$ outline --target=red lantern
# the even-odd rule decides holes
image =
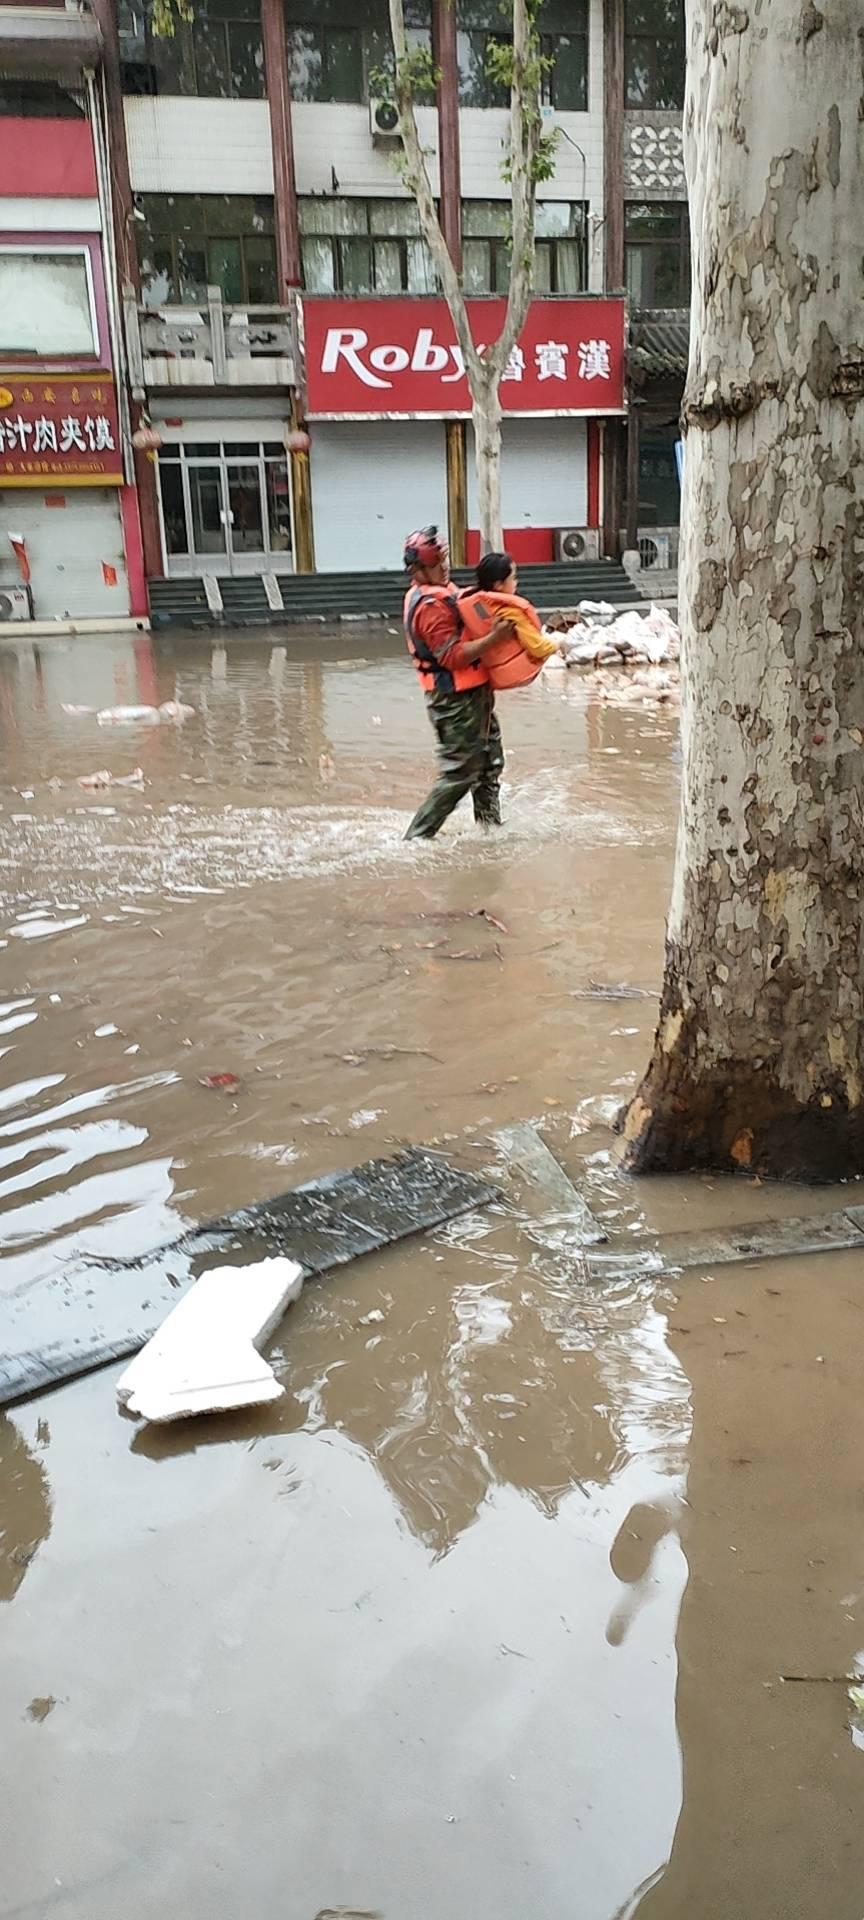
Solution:
[[[310,436],[304,429],[292,429],[285,433],[285,446],[289,453],[308,453],[311,445]]]
[[[139,451],[155,451],[162,446],[162,435],[151,426],[141,425],[132,435],[132,446]]]

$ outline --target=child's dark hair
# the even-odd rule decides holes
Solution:
[[[489,592],[499,590],[512,573],[515,563],[509,554],[501,552],[492,552],[485,555],[479,562],[476,572],[477,582],[480,589]]]

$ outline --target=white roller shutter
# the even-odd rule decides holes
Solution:
[[[316,566],[319,571],[366,571],[400,568],[404,535],[431,522],[447,527],[445,441],[443,422],[318,423],[312,426],[311,474]]]
[[[4,585],[20,583],[8,540],[9,529],[23,533],[31,568],[34,619],[128,616],[130,605],[117,489],[81,487],[45,494],[27,488],[0,490],[0,578]],[[102,563],[116,571],[117,586],[107,585]]]
[[[503,424],[501,481],[503,526],[508,529],[549,528],[586,525],[587,519],[587,424],[583,419],[553,418],[507,418]],[[473,427],[468,429],[468,517],[471,528],[479,525],[474,454]]]

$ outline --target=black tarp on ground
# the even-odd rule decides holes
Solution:
[[[227,1264],[236,1258],[240,1285],[243,1266],[266,1255],[285,1255],[297,1261],[307,1274],[319,1274],[407,1236],[428,1229],[492,1200],[495,1190],[477,1176],[457,1169],[430,1151],[411,1148],[395,1156],[329,1175],[190,1231],[176,1242],[132,1263],[82,1259],[59,1274],[0,1300],[0,1406],[138,1351],[215,1253]]]

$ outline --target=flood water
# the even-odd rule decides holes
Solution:
[[[592,982],[657,990],[677,803],[677,719],[668,711],[598,707],[569,677],[500,701],[508,762],[503,831],[484,838],[463,806],[434,845],[402,842],[407,819],[431,779],[430,730],[398,640],[358,626],[337,637],[61,641],[0,651],[0,1300],[97,1256],[145,1253],[197,1222],[411,1142],[436,1142],[500,1186],[492,1206],[309,1284],[270,1351],[285,1397],[264,1410],[155,1430],[118,1415],[111,1367],[0,1415],[0,1719],[4,1765],[0,1914],[76,1920],[370,1920],[862,1920],[864,1754],[852,1745],[843,1677],[864,1645],[860,1259],[847,1253],[656,1278],[635,1273],[625,1249],[636,1237],[833,1207],[839,1200],[713,1180],[634,1182],[618,1173],[610,1122],[648,1058],[656,1001],[595,997]],[[605,1282],[588,1282],[555,1217],[509,1173],[493,1133],[530,1119],[624,1251]],[[193,707],[184,725],[105,727],[62,706],[173,701]],[[86,790],[80,776],[139,768],[143,786]],[[229,1073],[239,1089],[201,1085]]]

